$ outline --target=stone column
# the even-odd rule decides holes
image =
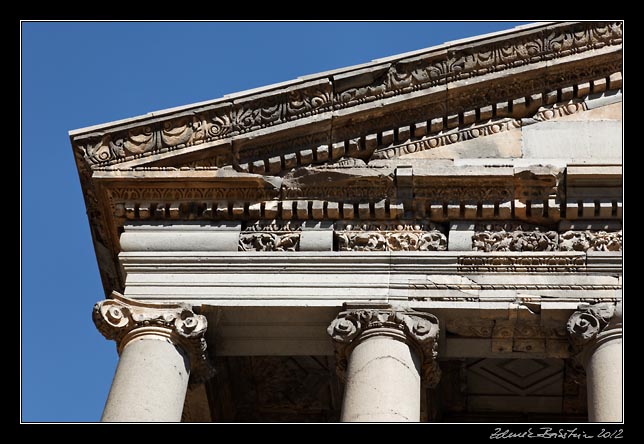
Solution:
[[[577,350],[576,360],[584,367],[586,374],[588,409],[589,422],[619,422],[623,421],[622,410],[622,306],[620,301],[617,305],[605,303],[592,305],[581,305],[577,311],[570,317],[567,327],[572,341]]]
[[[195,314],[186,304],[156,304],[140,302],[128,299],[117,293],[113,293],[112,298],[98,303],[94,306],[93,319],[99,331],[108,339],[115,340],[120,358],[101,420],[105,422],[177,422],[181,419],[189,378],[198,380],[210,377],[213,369],[206,355],[206,343],[204,337],[207,327],[205,316]]]
[[[438,319],[432,314],[396,308],[377,309],[354,309],[341,312],[327,329],[335,342],[338,374],[345,382],[345,387],[341,418],[342,422],[418,422],[420,418],[421,382],[433,387],[438,383],[440,372],[436,360],[438,331]]]

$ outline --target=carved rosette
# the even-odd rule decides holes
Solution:
[[[202,315],[195,314],[186,304],[156,304],[140,302],[127,298],[113,291],[112,298],[95,303],[93,310],[93,320],[98,330],[106,339],[116,341],[119,355],[127,344],[133,340],[147,335],[151,335],[163,338],[181,348],[190,359],[191,381],[196,382],[208,379],[214,375],[214,368],[208,357],[205,336],[207,328],[207,319]]]
[[[336,346],[337,373],[343,381],[348,362],[348,357],[362,334],[372,329],[389,329],[403,333],[409,345],[413,347],[418,353],[422,362],[421,379],[428,387],[434,387],[439,383],[441,372],[436,360],[437,354],[439,331],[439,321],[433,314],[408,310],[398,310],[392,309],[354,309],[341,312],[330,324],[327,331],[334,341]]]

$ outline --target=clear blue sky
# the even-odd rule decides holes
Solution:
[[[439,44],[447,41],[512,28],[521,22],[377,22],[309,22],[305,23],[261,22],[214,22],[202,23],[156,22],[134,23],[92,22],[23,22],[21,27],[22,133],[21,160],[22,185],[21,330],[22,346],[21,413],[23,421],[72,422],[99,421],[118,359],[114,343],[104,340],[91,321],[92,304],[104,298],[78,177],[68,136],[69,130],[139,115],[152,111],[213,99],[230,93],[292,79],[307,74],[363,63],[375,59]]]

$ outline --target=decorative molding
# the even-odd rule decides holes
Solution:
[[[106,339],[116,341],[119,355],[130,340],[148,335],[159,336],[164,338],[183,349],[190,358],[191,380],[195,382],[206,380],[213,376],[214,368],[208,356],[205,336],[207,328],[207,320],[205,316],[196,314],[185,304],[177,304],[171,303],[159,304],[145,303],[126,298],[118,293],[113,291],[112,298],[95,303],[93,310],[93,320],[98,330]]]
[[[263,232],[241,232],[239,242],[239,251],[299,251],[300,233],[289,233]]]
[[[447,238],[439,229],[437,225],[420,223],[412,224],[395,223],[391,224],[375,224],[366,223],[357,225],[347,224],[341,225],[335,230],[335,234],[338,251],[443,251],[447,249]]]
[[[487,257],[481,256],[462,256],[458,258],[457,272],[510,272],[514,273],[523,272],[579,272],[586,268],[586,256],[562,256],[558,255],[546,256],[516,256],[506,255],[500,256],[496,255]]]
[[[574,231],[570,230],[559,235],[559,250],[564,251],[622,251],[622,230],[613,232],[601,231]]]
[[[241,186],[238,182],[234,185],[228,184],[223,184],[205,187],[188,187],[182,186],[166,187],[116,187],[108,189],[108,195],[114,202],[135,201],[167,202],[182,201],[202,201],[200,200],[213,201],[239,200],[253,201],[270,200],[279,196],[279,189],[263,186],[263,184],[254,184],[254,186]]]
[[[584,22],[551,25],[517,32],[492,41],[483,40],[445,51],[434,51],[409,58],[403,58],[369,68],[370,72],[349,72],[334,76],[331,81],[326,77],[292,85],[287,88],[226,101],[221,101],[184,112],[175,117],[145,119],[134,126],[110,132],[97,132],[75,137],[74,141],[80,153],[90,165],[101,165],[136,159],[149,154],[166,152],[196,145],[228,140],[234,136],[331,111],[421,90],[427,90],[463,79],[472,79],[530,64],[537,65],[545,61],[579,54],[596,49],[622,45],[622,22]],[[517,88],[512,84],[501,84],[494,88],[485,88],[489,97],[519,97],[522,90],[530,89],[530,94],[546,90],[545,83],[562,77],[551,79],[526,79]],[[460,95],[471,100],[460,103],[462,108],[475,107],[482,101],[471,91],[465,91]],[[599,68],[589,69],[585,75],[592,75]],[[451,100],[458,102],[459,97],[455,96]],[[534,85],[523,84],[531,81]]]
[[[299,251],[300,233],[302,230],[302,222],[278,221],[277,220],[267,221],[258,220],[247,224],[240,235],[239,244],[239,251]]]
[[[602,47],[622,44],[622,22],[603,23],[586,22],[572,25],[557,26],[547,30],[528,31],[513,38],[498,41],[469,44],[465,47],[454,50],[402,60],[385,65],[373,81],[363,86],[356,86],[343,89],[337,88],[335,92],[337,100],[335,107],[342,108],[414,91],[434,87],[462,79],[477,77],[493,72],[498,72],[524,65],[538,63]]]
[[[430,387],[435,387],[440,379],[440,369],[436,360],[437,356],[439,331],[439,322],[437,317],[429,313],[406,310],[392,309],[354,309],[341,312],[330,324],[327,331],[336,344],[336,358],[338,374],[343,380],[348,363],[348,358],[355,343],[365,331],[376,328],[391,329],[397,331],[402,331],[409,342],[419,353],[422,364],[422,381]]]
[[[617,290],[622,289],[622,285],[609,285],[587,284],[570,285],[566,284],[525,284],[521,283],[511,284],[473,284],[453,283],[445,284],[432,282],[430,283],[410,283],[408,288],[416,290],[420,290],[424,289],[429,290],[576,290],[580,291],[607,290]],[[437,297],[432,296],[429,300],[449,300],[456,297],[451,296]],[[467,299],[478,300],[478,297],[471,296]],[[459,297],[458,301],[464,297]]]
[[[124,289],[124,277],[118,265],[119,235],[123,220],[132,220],[249,220],[260,218],[331,220],[358,218],[359,205],[370,204],[370,215],[358,219],[393,220],[401,216],[442,222],[458,218],[547,220],[556,223],[560,218],[621,219],[621,199],[594,196],[600,211],[591,212],[585,203],[559,202],[558,197],[569,196],[555,177],[553,183],[511,184],[504,178],[493,184],[478,179],[471,185],[444,177],[426,180],[414,174],[412,187],[401,189],[394,176],[380,169],[381,181],[353,179],[335,186],[320,185],[334,180],[290,186],[283,172],[296,169],[309,173],[309,165],[333,164],[328,176],[365,163],[366,175],[377,172],[371,167],[384,164],[375,160],[488,135],[586,110],[593,97],[607,90],[619,95],[622,87],[622,22],[585,22],[544,24],[426,50],[331,73],[323,73],[254,92],[236,94],[216,101],[169,110],[72,132],[70,137],[79,174],[104,290]],[[404,250],[419,240],[405,235],[395,247]],[[396,210],[390,213],[385,202],[396,202]],[[292,209],[279,204],[292,198]],[[257,183],[245,182],[252,175]]]
[[[343,182],[339,184],[329,183],[310,185],[288,186],[283,187],[281,194],[284,199],[299,199],[306,198],[321,199],[333,201],[376,201],[384,199],[395,199],[397,194],[396,188],[392,180],[386,176],[379,176],[368,178],[359,178],[361,177],[350,178],[348,182]]]
[[[557,246],[557,231],[551,231],[544,232],[536,231],[517,231],[485,231],[475,232],[472,238],[473,242],[473,250],[489,252],[514,251],[518,252],[523,251],[554,251]]]
[[[525,224],[477,224],[472,240],[472,250],[489,252],[502,251],[577,251],[581,252],[590,251],[622,251],[622,230],[613,232],[589,230],[581,231],[570,230],[560,234],[555,231],[547,231],[541,227]]]
[[[428,150],[486,136],[497,134],[522,127],[521,121],[516,119],[501,118],[488,122],[483,123],[464,129],[457,128],[431,136],[422,138],[415,141],[397,146],[377,150],[373,155],[373,159],[389,159],[412,153]]]

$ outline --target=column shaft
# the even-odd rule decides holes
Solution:
[[[587,397],[589,422],[618,422],[622,421],[622,344],[621,337],[599,345],[589,356],[585,366],[587,377]]]
[[[342,312],[332,321],[327,331],[336,343],[336,360],[340,377],[345,380],[345,386],[341,417],[342,422],[420,422],[421,382],[432,388],[439,382],[440,371],[436,361],[439,319],[430,313],[413,311],[405,308],[386,306],[350,309]]]
[[[619,422],[623,421],[622,404],[623,400],[622,385],[622,305],[621,301],[615,305],[604,303],[589,306],[585,304],[570,317],[568,324],[568,330],[575,346],[580,350],[577,357],[586,371],[588,418],[590,422]]]
[[[180,349],[168,341],[154,338],[141,338],[128,343],[122,351],[111,388],[101,420],[105,422],[179,422],[181,418],[190,373],[188,360]]]
[[[204,337],[207,327],[207,319],[202,315],[196,314],[185,304],[166,303],[156,304],[132,300],[113,291],[112,298],[95,304],[92,316],[98,330],[108,339],[116,341],[120,358],[102,417],[103,422],[175,422],[181,419],[189,379],[204,380],[212,376],[214,369],[206,353],[206,342]]]
[[[379,334],[375,329],[368,332],[354,348],[348,360],[345,391],[341,418],[342,422],[418,422],[420,418],[420,394],[421,386],[419,358],[404,341],[404,336],[400,339],[387,335]]]

